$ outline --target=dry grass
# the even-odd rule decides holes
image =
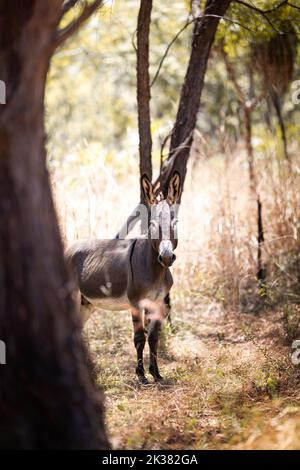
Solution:
[[[282,323],[282,313],[269,312],[259,316],[224,312],[218,305],[207,305],[196,302],[186,305],[176,299],[174,309],[176,333],[172,333],[168,328],[164,332],[159,361],[165,381],[164,385],[153,384],[146,386],[138,385],[134,374],[135,356],[129,314],[96,312],[86,327],[86,335],[99,371],[98,380],[105,390],[108,427],[112,444],[115,448],[134,449],[254,449],[262,448],[283,449],[300,449],[300,410],[296,371],[289,358],[290,348],[282,346],[285,333]]]
[[[130,316],[125,313],[96,312],[89,322],[85,332],[98,368],[98,381],[105,389],[108,427],[114,447],[129,449],[143,448],[150,449],[262,449],[300,449],[300,413],[298,383],[299,371],[293,367],[290,358],[291,341],[300,337],[299,293],[300,269],[299,245],[300,241],[300,171],[296,162],[291,172],[282,163],[266,158],[258,163],[260,193],[263,204],[265,231],[264,261],[267,268],[267,285],[262,291],[258,289],[255,275],[256,269],[257,234],[255,204],[249,198],[247,169],[243,152],[238,148],[235,156],[229,155],[198,159],[192,158],[181,210],[181,232],[174,272],[175,283],[173,293],[175,333],[166,328],[161,343],[160,362],[165,385],[138,386],[134,375],[135,359]],[[123,172],[121,163],[114,172],[105,159],[87,152],[85,165],[67,164],[54,174],[54,185],[62,232],[67,243],[77,238],[113,236],[138,199],[137,179],[132,170],[134,161],[125,162],[131,170]]]

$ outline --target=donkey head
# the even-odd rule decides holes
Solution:
[[[170,180],[167,198],[165,199],[160,195],[159,199],[157,192],[146,175],[142,175],[141,184],[145,201],[150,211],[150,220],[149,235],[153,249],[158,255],[158,262],[165,268],[170,267],[176,259],[174,252],[177,246],[178,241],[177,234],[177,217],[178,207],[177,203],[180,197],[181,191],[181,180],[179,172],[175,171]]]

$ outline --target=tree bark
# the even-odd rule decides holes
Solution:
[[[196,123],[208,60],[211,48],[220,19],[225,13],[230,3],[230,0],[207,0],[203,17],[201,16],[195,21],[190,59],[181,93],[178,110],[171,137],[169,155],[164,165],[160,177],[161,185],[164,195],[167,195],[168,186],[171,175],[175,169],[181,174],[182,184],[184,183],[190,151],[193,141],[193,133]]]
[[[152,159],[151,161],[152,151],[151,122],[150,111],[150,88],[149,65],[149,39],[152,5],[152,0],[141,0],[140,8],[138,17],[137,36],[137,92],[138,114],[139,146],[140,176],[146,174],[151,182],[152,179]],[[141,187],[141,200],[143,203],[143,192]]]
[[[85,352],[81,337],[78,317],[72,298],[72,285],[64,260],[63,249],[51,193],[45,158],[44,107],[45,82],[52,50],[51,45],[53,33],[59,21],[63,0],[12,0],[8,2],[0,1],[0,75],[7,85],[7,104],[0,107],[0,339],[6,342],[7,365],[0,367],[0,448],[27,448],[103,449],[108,447],[103,420],[102,396],[98,396],[88,366],[89,358]]]

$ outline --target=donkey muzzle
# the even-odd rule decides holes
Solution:
[[[160,243],[159,250],[158,261],[163,267],[167,268],[171,266],[174,262],[176,258],[176,256],[173,251],[173,247],[171,241],[165,241],[165,240]]]

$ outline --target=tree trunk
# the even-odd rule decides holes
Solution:
[[[262,250],[264,242],[264,230],[263,226],[262,205],[259,194],[258,196],[257,194],[257,214],[258,218],[257,221],[258,231],[258,235],[257,239],[258,241],[257,264],[258,269],[257,272],[257,278],[260,286],[263,287],[265,284],[266,274],[262,256],[263,254]]]
[[[170,178],[175,168],[180,172],[183,184],[186,174],[187,164],[193,139],[193,132],[195,128],[197,118],[207,65],[211,48],[220,19],[225,13],[230,3],[230,0],[207,0],[204,13],[204,17],[199,17],[195,22],[190,59],[181,93],[178,111],[172,133],[168,158],[164,165],[160,178],[163,191],[165,196],[167,195],[168,186]]]
[[[69,449],[108,448],[103,421],[102,398],[97,396],[94,384],[87,366],[89,359],[85,353],[81,337],[78,318],[71,296],[72,286],[64,261],[63,250],[51,193],[45,159],[44,108],[44,95],[45,83],[51,52],[50,44],[53,31],[59,20],[63,0],[31,1],[12,0],[0,3],[1,32],[0,45],[0,76],[5,80],[7,87],[7,104],[0,107],[0,339],[6,342],[7,365],[0,367],[0,448],[62,448]]]
[[[283,148],[284,156],[287,161],[289,160],[289,156],[288,152],[287,145],[286,131],[285,124],[282,113],[282,108],[280,96],[278,94],[276,90],[272,89],[270,91],[270,95],[275,111],[278,121]]]
[[[259,193],[257,187],[257,181],[254,166],[254,159],[252,141],[252,109],[248,107],[246,101],[243,108],[244,109],[245,129],[245,136],[247,155],[249,172],[250,190],[251,194],[256,202],[257,206],[257,279],[260,286],[262,286],[264,283],[266,275],[263,261],[262,256],[264,240],[263,215],[263,211],[262,204]]]
[[[152,151],[151,125],[150,110],[150,89],[149,66],[149,39],[152,4],[152,0],[141,0],[141,3],[138,17],[137,36],[137,91],[138,113],[139,145],[140,167],[140,176],[146,174],[151,182],[152,179],[152,163],[151,159]],[[141,187],[141,201],[143,201],[143,192]]]
[[[149,40],[152,6],[152,0],[141,0],[138,18],[137,31],[137,95],[138,117],[139,147],[139,160],[140,182],[142,177],[145,173],[151,182],[152,179],[152,146],[151,123],[150,101],[151,97],[150,90],[149,61]],[[114,238],[118,239],[129,233],[133,229],[140,217],[140,212],[138,205],[127,218],[125,222]],[[140,184],[140,203],[145,205],[144,193]]]
[[[248,96],[245,95],[242,88],[239,83],[236,76],[234,66],[230,61],[224,49],[223,45],[221,45],[221,52],[223,56],[228,75],[234,86],[240,104],[243,111],[244,125],[244,136],[247,155],[248,167],[249,175],[250,193],[257,206],[257,278],[259,286],[263,286],[266,275],[262,257],[264,240],[263,215],[263,210],[257,186],[257,181],[254,160],[254,154],[252,142],[252,112],[256,102],[252,100],[254,99],[253,77],[251,68],[248,66],[249,82],[249,89]]]

